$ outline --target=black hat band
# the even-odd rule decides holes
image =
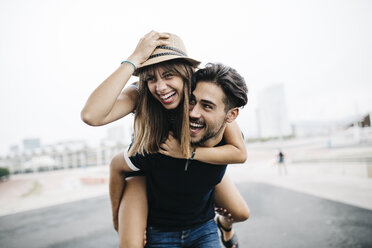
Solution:
[[[162,56],[170,55],[174,55],[182,57],[187,56],[179,53],[171,52],[165,52],[167,53],[162,53],[151,55],[148,59],[148,60],[154,58]]]

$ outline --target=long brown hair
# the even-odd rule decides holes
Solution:
[[[167,139],[170,128],[166,110],[157,99],[154,98],[148,88],[146,78],[147,80],[149,74],[153,75],[156,70],[162,69],[170,72],[174,75],[179,76],[183,79],[183,94],[182,99],[175,111],[175,120],[172,130],[175,138],[180,142],[182,151],[185,157],[190,157],[190,145],[189,122],[189,108],[190,84],[192,75],[194,71],[194,67],[188,62],[182,59],[175,59],[177,60],[166,61],[161,63],[148,66],[140,69],[139,74],[139,98],[136,106],[134,124],[134,139],[131,147],[129,151],[129,157],[137,153],[142,154],[146,153],[156,153],[160,149],[160,145]]]

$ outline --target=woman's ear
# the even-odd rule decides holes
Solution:
[[[239,108],[232,108],[234,109],[230,109],[227,114],[226,117],[226,122],[230,123],[236,119],[239,114]]]

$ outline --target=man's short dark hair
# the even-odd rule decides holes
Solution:
[[[191,84],[191,88],[192,92],[195,89],[198,82],[202,81],[214,83],[220,87],[223,91],[225,95],[224,104],[225,102],[225,110],[226,112],[231,109],[237,107],[242,107],[247,104],[248,100],[247,94],[248,90],[244,79],[236,70],[232,68],[219,63],[208,63],[205,68],[201,69],[194,73]]]

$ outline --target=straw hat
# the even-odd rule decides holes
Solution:
[[[137,69],[162,62],[175,59],[179,59],[181,58],[186,60],[196,67],[200,64],[200,62],[196,60],[189,57],[188,57],[186,48],[183,42],[180,37],[174,34],[169,33],[169,37],[167,40],[169,41],[169,45],[165,46],[159,46],[155,48],[155,49],[148,59],[143,63],[139,66],[137,66]],[[138,76],[138,70],[137,70],[132,74]]]

